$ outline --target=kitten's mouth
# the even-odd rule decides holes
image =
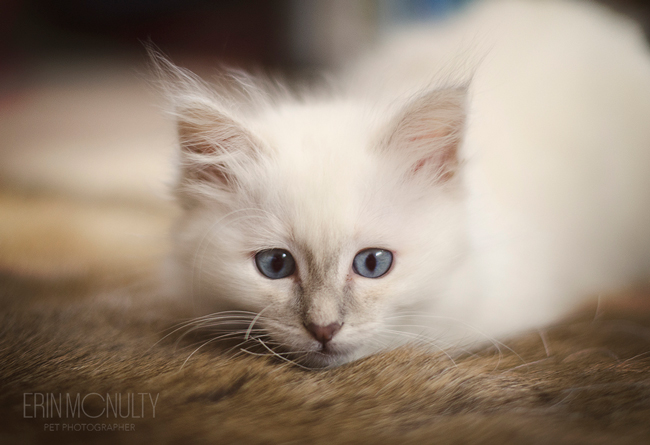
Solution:
[[[337,338],[330,341],[320,341],[308,336],[301,330],[297,332],[286,333],[281,329],[274,330],[272,324],[266,328],[273,333],[271,335],[275,340],[279,357],[295,363],[300,366],[304,366],[315,369],[335,367],[351,361],[359,357],[357,347]]]
[[[328,343],[325,344],[321,345],[320,349],[318,352],[322,354],[329,355],[334,355],[337,353],[333,349]]]
[[[338,344],[329,342],[302,354],[296,354],[296,361],[305,366],[316,369],[323,368],[330,368],[342,365],[352,361],[360,357],[358,348],[343,344]]]

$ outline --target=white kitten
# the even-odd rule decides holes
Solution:
[[[336,365],[422,333],[442,347],[550,323],[584,299],[646,278],[650,267],[650,59],[641,33],[630,23],[590,4],[547,2],[524,3],[502,2],[480,5],[458,19],[395,35],[344,76],[345,95],[319,95],[298,99],[267,94],[244,78],[240,79],[249,100],[245,104],[221,97],[187,74],[164,61],[160,62],[175,80],[172,90],[181,146],[181,173],[176,192],[185,211],[177,227],[175,259],[180,291],[206,313],[238,308],[258,314],[248,333],[264,333],[258,338],[313,366]]]

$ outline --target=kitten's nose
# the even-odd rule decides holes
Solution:
[[[309,324],[305,323],[306,328],[315,339],[324,345],[330,341],[331,341],[335,334],[341,329],[342,325],[341,323],[332,323],[326,326],[321,326],[311,322]]]

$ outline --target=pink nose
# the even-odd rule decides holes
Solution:
[[[334,336],[341,329],[342,325],[341,323],[333,323],[326,326],[321,326],[310,322],[311,323],[305,324],[306,328],[315,339],[324,345],[330,341],[331,341]]]

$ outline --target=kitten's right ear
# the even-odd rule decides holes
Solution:
[[[211,100],[200,96],[188,96],[179,98],[176,104],[175,110],[177,129],[181,153],[182,180],[205,182],[229,190],[234,191],[238,185],[238,175],[240,169],[244,169],[246,164],[258,157],[261,144],[237,119]]]
[[[259,157],[262,143],[253,136],[230,110],[235,108],[235,104],[226,98],[220,96],[193,73],[176,66],[158,52],[149,48],[149,54],[160,85],[170,101],[170,108],[176,122],[180,151],[180,190],[202,194],[206,192],[215,197],[214,192],[234,192],[240,187],[240,175],[245,174],[247,166]]]

